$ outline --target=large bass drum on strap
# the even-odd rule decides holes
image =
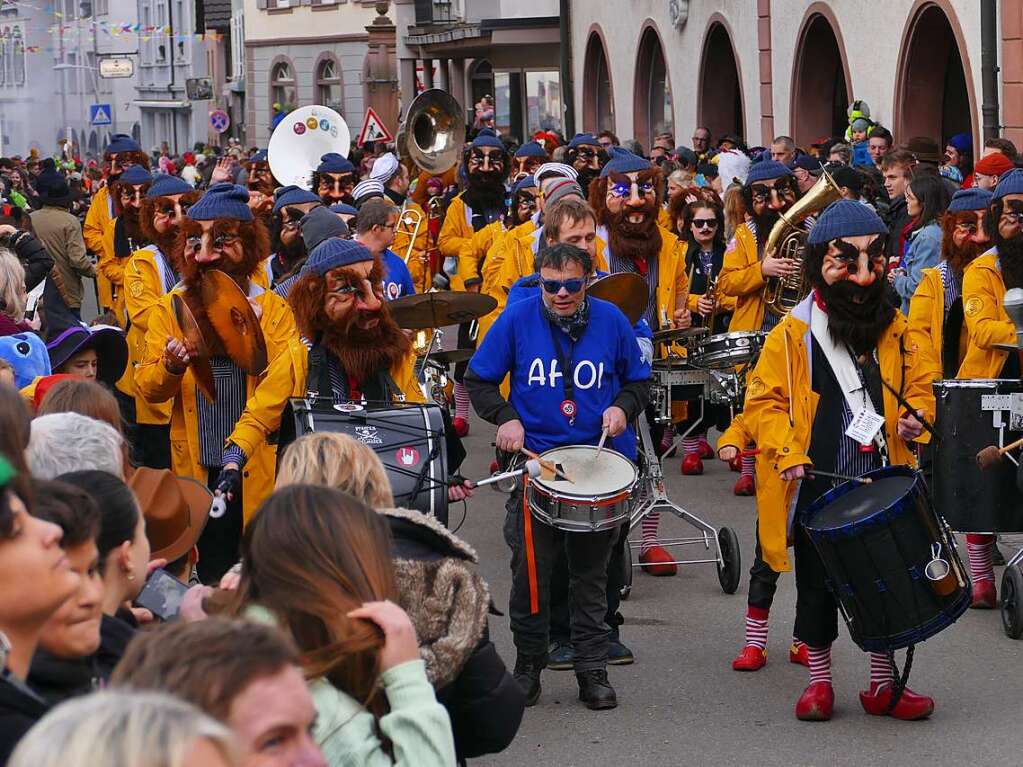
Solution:
[[[296,398],[289,401],[282,416],[278,454],[283,455],[285,447],[299,437],[312,432],[332,432],[345,434],[374,449],[384,465],[390,483],[396,506],[410,508],[433,515],[446,526],[448,521],[447,466],[448,459],[442,413],[439,406],[397,402],[335,405],[331,398]]]

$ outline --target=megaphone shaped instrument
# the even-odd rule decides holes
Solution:
[[[267,157],[272,173],[281,185],[296,185],[307,190],[311,189],[313,172],[320,163],[321,156],[328,153],[337,153],[347,157],[350,151],[351,135],[347,124],[340,114],[326,106],[314,105],[297,109],[290,113],[278,124],[270,138],[267,150]]]
[[[442,174],[453,166],[459,159],[465,139],[465,125],[460,106],[451,95],[441,89],[430,89],[419,94],[411,103],[400,130],[397,145],[403,159],[409,159],[419,168],[431,174]]]

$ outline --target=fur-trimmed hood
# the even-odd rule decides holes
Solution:
[[[417,633],[421,656],[426,663],[428,676],[435,689],[441,689],[453,681],[486,635],[490,598],[488,583],[476,572],[474,565],[478,560],[476,553],[470,546],[442,526],[435,518],[410,509],[381,509],[390,526],[393,540],[392,558],[394,562],[399,604],[409,614]]]

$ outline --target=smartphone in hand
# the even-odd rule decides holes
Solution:
[[[183,583],[161,567],[152,573],[135,602],[138,606],[148,609],[158,619],[166,622],[177,618],[182,599],[188,588],[187,584]]]

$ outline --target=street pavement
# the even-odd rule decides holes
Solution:
[[[806,668],[788,663],[787,653],[794,616],[795,589],[792,573],[782,575],[772,615],[768,666],[756,673],[733,673],[729,664],[742,643],[747,574],[753,551],[754,498],[737,498],[730,492],[736,476],[722,463],[708,460],[703,477],[681,477],[676,459],[669,459],[665,467],[670,498],[715,526],[731,526],[738,535],[743,558],[741,587],[733,596],[721,592],[714,565],[691,565],[670,578],[655,578],[636,571],[631,597],[623,603],[623,639],[637,655],[636,664],[608,670],[620,704],[614,711],[590,712],[579,702],[573,672],[546,670],[542,677],[543,692],[537,705],[527,710],[517,738],[505,752],[471,762],[480,766],[585,767],[638,764],[745,765],[792,767],[804,765],[1018,765],[1023,763],[1023,642],[1005,637],[998,611],[968,611],[954,626],[917,647],[909,687],[936,698],[936,713],[926,722],[906,722],[870,717],[860,707],[857,692],[868,685],[868,658],[850,640],[844,626],[832,652],[837,709],[831,723],[802,723],[794,718],[794,704],[809,680]],[[505,496],[484,487],[471,502],[459,534],[476,548],[496,606],[506,613],[510,586],[509,553],[501,535]],[[494,428],[474,418],[463,475],[479,480],[488,474]],[[491,617],[491,635],[510,670],[515,656],[507,617]],[[662,530],[673,536],[691,535],[692,527],[662,514]],[[461,505],[451,508],[451,526],[459,524]],[[689,558],[704,552],[690,547]],[[965,562],[965,541],[959,547]]]

